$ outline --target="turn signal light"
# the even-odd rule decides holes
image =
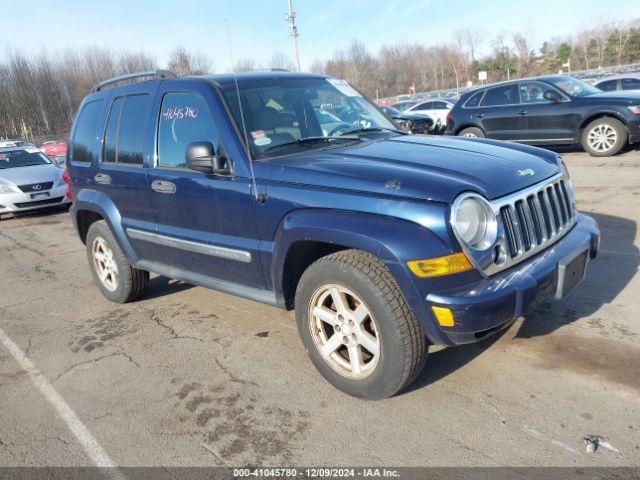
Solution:
[[[407,264],[414,275],[421,278],[434,277],[460,272],[472,269],[473,267],[464,253],[460,252],[453,254],[434,258],[408,261]]]
[[[454,320],[452,312],[449,308],[442,307],[432,306],[432,310],[439,324],[443,326],[449,327],[454,326]]]

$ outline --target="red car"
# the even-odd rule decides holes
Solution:
[[[49,157],[52,158],[58,157],[62,157],[66,156],[67,150],[67,143],[58,141],[47,141],[40,145],[39,150]]]

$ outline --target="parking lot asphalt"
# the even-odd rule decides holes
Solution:
[[[409,390],[389,400],[368,402],[350,398],[330,387],[308,362],[295,330],[293,313],[155,276],[147,293],[139,302],[118,306],[104,299],[92,282],[83,247],[66,212],[6,219],[0,222],[0,330],[0,431],[0,466],[48,465],[73,466],[91,465],[103,455],[117,465],[226,466],[257,465],[512,466],[640,465],[640,278],[637,273],[640,256],[640,150],[630,150],[613,158],[592,158],[575,150],[563,153],[571,171],[580,209],[593,215],[602,227],[602,254],[590,264],[588,278],[562,302],[545,304],[498,336],[476,345],[432,350],[423,373]],[[593,453],[586,453],[583,436],[597,434],[607,442]]]

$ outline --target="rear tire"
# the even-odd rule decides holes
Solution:
[[[624,124],[615,118],[607,117],[601,117],[592,121],[584,128],[581,138],[581,144],[584,150],[592,156],[597,157],[603,157],[612,156],[618,153],[624,146],[627,142],[628,137],[628,133]]]
[[[149,272],[134,268],[126,258],[105,221],[101,220],[93,223],[89,228],[86,239],[87,256],[94,281],[102,293],[107,299],[117,303],[127,303],[139,298],[145,291],[149,281]]]
[[[344,250],[319,259],[304,272],[298,285],[295,301],[297,326],[303,344],[312,362],[324,378],[335,387],[352,396],[368,399],[380,399],[389,397],[404,389],[418,376],[425,363],[428,349],[425,336],[393,277],[383,263],[374,255],[358,250]]]
[[[459,136],[470,138],[484,138],[485,136],[484,132],[479,128],[475,127],[468,127],[459,132],[458,135]]]

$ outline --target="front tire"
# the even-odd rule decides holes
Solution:
[[[485,136],[484,132],[479,128],[475,127],[468,127],[459,132],[458,135],[459,136],[470,138],[484,138]]]
[[[380,399],[390,397],[408,386],[417,376],[423,368],[428,350],[425,336],[395,281],[385,266],[377,257],[359,250],[345,250],[323,257],[311,265],[303,274],[297,288],[295,302],[297,326],[303,344],[312,362],[324,378],[335,387],[352,396],[368,399]]]
[[[623,148],[627,141],[628,137],[628,133],[624,124],[615,118],[607,117],[602,117],[596,119],[588,124],[582,133],[581,144],[586,152],[595,157],[600,157],[613,156]]]
[[[104,296],[111,301],[118,303],[127,303],[139,298],[145,291],[149,281],[149,272],[134,268],[126,258],[105,221],[101,220],[90,225],[86,239],[87,256],[94,281]]]

